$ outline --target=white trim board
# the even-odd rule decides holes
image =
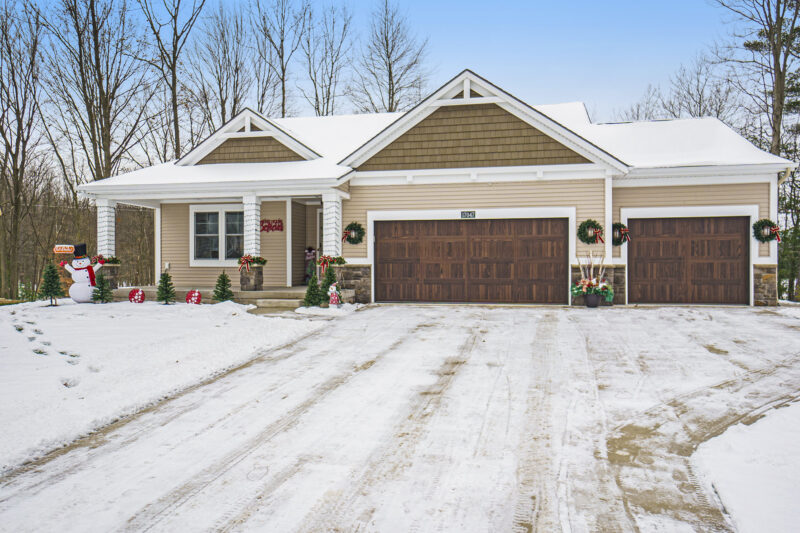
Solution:
[[[620,209],[620,222],[627,225],[629,219],[666,218],[719,217],[746,216],[750,218],[750,225],[759,219],[759,207],[756,203],[752,205],[715,206],[705,206],[647,207],[629,207]],[[748,234],[750,243],[749,258],[750,262],[749,277],[749,305],[753,305],[754,294],[753,266],[760,263],[758,255],[758,242]],[[626,267],[625,302],[628,303],[629,284],[628,280],[630,269],[628,261],[628,246],[622,246],[620,260]],[[768,259],[772,262],[772,256]]]
[[[511,208],[472,208],[466,207],[462,209],[367,211],[367,233],[368,239],[367,248],[368,256],[366,260],[359,258],[345,259],[349,263],[370,265],[371,283],[371,302],[375,303],[375,283],[374,250],[375,243],[374,226],[375,221],[426,220],[461,220],[461,211],[475,211],[475,220],[486,219],[516,219],[539,218],[568,218],[568,244],[567,285],[568,305],[571,305],[571,265],[576,262],[576,207],[533,207]]]
[[[238,267],[238,259],[195,259],[195,235],[194,214],[197,212],[231,212],[244,210],[243,204],[229,203],[231,204],[193,204],[189,206],[189,227],[190,231],[189,240],[189,267]],[[220,254],[224,254],[225,242],[224,244],[225,232],[225,216],[220,216],[218,221],[219,227],[218,237]]]

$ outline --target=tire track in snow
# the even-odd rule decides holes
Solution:
[[[466,328],[472,331],[459,349],[457,356],[446,359],[436,372],[438,377],[435,383],[419,393],[417,400],[404,420],[390,433],[393,437],[386,441],[386,445],[373,452],[362,468],[349,476],[344,493],[334,499],[324,500],[310,511],[298,531],[365,531],[370,529],[369,521],[375,509],[362,509],[358,507],[358,501],[382,480],[395,476],[411,464],[411,460],[430,420],[441,404],[445,394],[455,378],[459,370],[469,359],[480,337],[480,333],[475,326]],[[359,516],[352,516],[356,512]]]
[[[310,391],[309,397],[289,411],[278,420],[268,425],[255,436],[249,439],[246,444],[237,448],[204,469],[181,486],[146,506],[129,519],[124,530],[131,531],[147,531],[202,491],[277,435],[295,425],[304,414],[335,391],[358,375],[369,370],[374,363],[400,347],[410,338],[407,331],[387,348],[383,348],[379,345],[372,347],[377,353],[370,351],[368,356],[360,357],[370,359],[370,364],[361,364],[349,371],[333,377]],[[288,476],[276,485],[273,490],[292,476]],[[233,521],[237,521],[242,513],[237,513]],[[292,469],[289,474],[295,473],[298,469]],[[245,507],[251,499],[246,498]]]
[[[733,531],[733,527],[717,498],[698,481],[692,469],[690,456],[701,443],[720,434],[733,424],[752,423],[770,409],[792,402],[800,398],[800,355],[793,355],[781,361],[707,387],[703,387],[684,393],[648,409],[630,421],[613,429],[608,438],[608,459],[613,468],[628,513],[640,524],[664,516],[675,522],[681,522],[693,528],[714,531]]]

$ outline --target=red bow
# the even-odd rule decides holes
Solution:
[[[327,267],[333,262],[333,258],[330,256],[324,255],[319,258],[318,263],[321,267],[321,273],[324,274],[326,270]]]
[[[780,233],[780,229],[778,226],[774,226],[770,228],[771,233],[775,234],[777,242],[779,243],[781,242]]]
[[[345,230],[342,238],[342,242],[343,242],[350,236],[351,232],[347,230]]]
[[[629,229],[627,228],[620,228],[621,237],[623,242],[628,241],[626,242],[630,242]]]
[[[248,255],[249,256],[244,256],[240,258],[239,263],[240,265],[238,270],[241,272],[242,268],[246,268],[246,272],[250,272],[250,265],[253,261],[252,257]]]
[[[604,243],[604,241],[602,237],[602,230],[598,228],[594,229],[595,243]]]

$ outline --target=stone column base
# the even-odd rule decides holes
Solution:
[[[331,266],[334,270],[340,290],[353,290],[355,293],[355,302],[358,303],[366,304],[371,302],[371,269],[370,265],[345,264],[347,265],[337,265]]]
[[[119,273],[122,265],[116,264],[104,264],[98,272],[103,274],[105,278],[109,283],[111,289],[116,289],[119,285]]]
[[[259,265],[257,266],[251,265],[249,273],[245,267],[240,272],[240,291],[259,291],[263,290],[263,266]]]
[[[753,304],[756,306],[778,306],[777,269],[777,265],[753,265]]]

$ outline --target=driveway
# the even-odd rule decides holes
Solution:
[[[112,426],[0,480],[0,529],[11,531],[75,530],[186,531],[204,530],[317,531],[544,531],[729,530],[731,526],[717,499],[696,481],[688,458],[697,446],[734,423],[754,419],[766,410],[800,397],[800,309],[698,308],[588,309],[456,306],[377,306],[330,322],[330,327],[289,345],[262,354],[249,365]]]

